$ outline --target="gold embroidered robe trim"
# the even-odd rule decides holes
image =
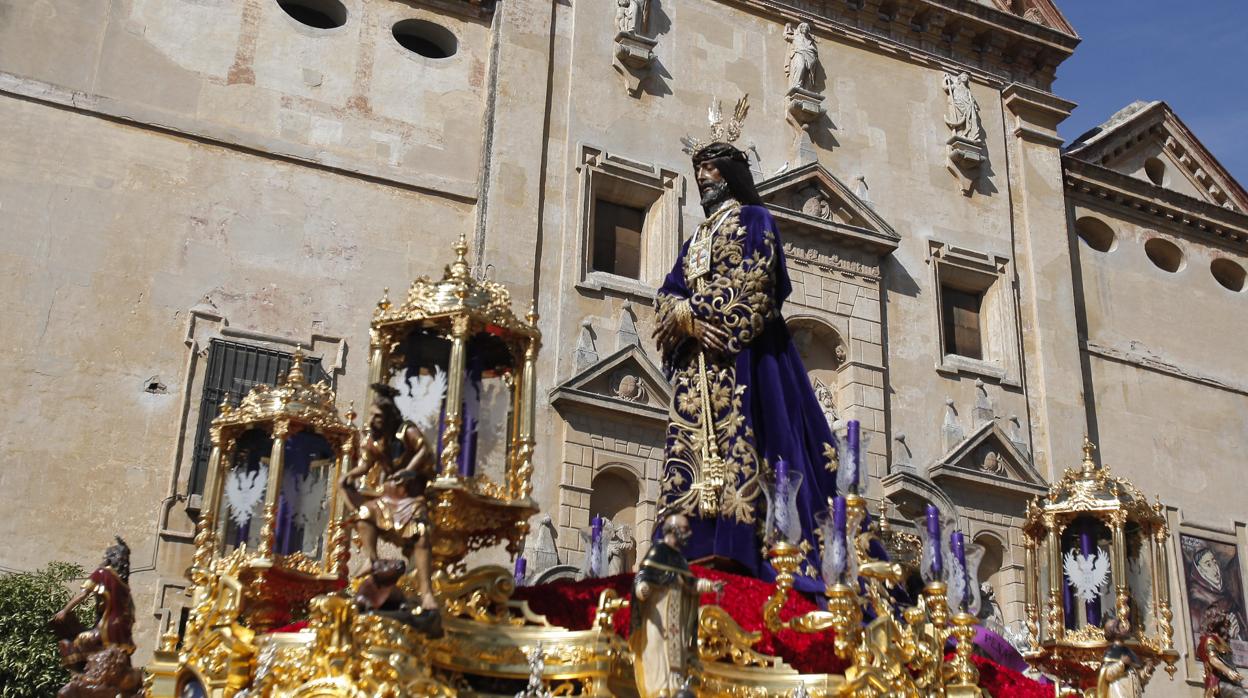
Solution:
[[[697,279],[690,279],[689,260],[682,260],[684,273],[694,295],[686,299],[661,292],[656,302],[659,323],[674,322],[682,309],[677,305],[686,302],[694,317],[726,330],[730,336],[725,353],[703,352],[704,369],[699,364],[698,351],[684,351],[673,364],[673,399],[670,407],[663,489],[665,507],[693,516],[705,518],[720,516],[752,524],[760,489],[760,462],[751,428],[747,427],[742,405],[745,386],[737,384],[735,357],[779,314],[774,301],[776,245],[774,233],[766,231],[758,248],[746,254],[746,231],[739,221],[739,208],[733,208],[711,238],[711,272]],[[707,440],[703,404],[708,402],[711,440]],[[698,233],[707,234],[716,217],[704,222]],[[703,496],[706,489],[716,489],[714,498]]]

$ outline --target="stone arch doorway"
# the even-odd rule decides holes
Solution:
[[[845,344],[840,334],[835,328],[816,318],[799,316],[790,319],[787,324],[795,346],[806,370],[825,414],[830,419],[841,418],[838,399],[841,386],[840,369],[844,366],[847,356]]]
[[[632,569],[637,547],[637,531],[639,520],[640,483],[636,475],[629,468],[608,466],[599,471],[592,480],[589,508],[590,520],[595,516],[601,516],[611,521],[614,528],[627,527],[626,530],[616,532],[619,542],[628,539],[632,541],[632,547],[617,564],[622,565],[626,569]]]
[[[981,601],[978,615],[988,628],[999,634],[1004,634],[1006,620],[1005,605],[1006,580],[1004,572],[1005,554],[1005,543],[992,533],[982,532],[974,538],[973,542],[985,550],[978,569],[977,580],[981,594]]]

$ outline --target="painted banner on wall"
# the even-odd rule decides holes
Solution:
[[[1214,610],[1220,610],[1233,617],[1230,641],[1236,665],[1248,668],[1248,615],[1246,615],[1240,562],[1236,545],[1210,540],[1186,534],[1180,534],[1190,624],[1193,635],[1193,647],[1197,646],[1205,621]]]

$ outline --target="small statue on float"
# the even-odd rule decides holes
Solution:
[[[1105,638],[1109,643],[1097,679],[1096,698],[1140,698],[1143,694],[1144,686],[1156,665],[1143,665],[1138,657],[1124,642],[1131,637],[1130,622],[1115,616],[1107,620],[1103,627]]]
[[[1248,697],[1248,692],[1243,685],[1243,676],[1235,669],[1229,640],[1232,634],[1232,615],[1221,611],[1215,611],[1209,614],[1195,655],[1202,663],[1204,671],[1204,698],[1237,698]]]
[[[653,544],[640,566],[633,585],[633,602],[629,643],[634,659],[634,671],[638,694],[643,698],[674,695],[683,684],[691,661],[696,656],[699,595],[707,593],[720,593],[725,583],[695,578],[682,551],[692,534],[689,520],[682,514],[670,514],[662,522],[663,539]]]
[[[63,663],[74,675],[58,694],[64,698],[82,698],[126,696],[137,695],[142,686],[142,671],[131,666],[130,655],[136,650],[131,636],[135,618],[134,607],[128,584],[130,548],[119,536],[115,544],[107,548],[101,565],[91,573],[81,590],[51,621],[54,632],[60,639],[58,644]],[[76,607],[91,598],[95,600],[96,620],[93,628],[85,629],[71,613]]]
[[[404,419],[394,399],[398,394],[398,390],[383,384],[374,384],[376,397],[369,411],[367,430],[363,441],[358,465],[343,476],[341,486],[347,499],[356,510],[356,528],[362,551],[370,563],[364,574],[370,574],[378,560],[377,542],[379,538],[400,547],[414,569],[421,606],[424,610],[437,613],[438,605],[432,592],[430,530],[425,490],[436,469],[432,451],[419,427]],[[378,468],[381,481],[381,494],[367,493],[358,488],[357,480],[368,475],[374,467]]]

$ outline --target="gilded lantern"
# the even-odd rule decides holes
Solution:
[[[467,552],[503,541],[514,554],[527,530],[527,519],[537,510],[530,497],[532,468],[535,365],[540,342],[536,313],[531,312],[522,320],[513,313],[509,292],[499,284],[475,278],[466,258],[467,244],[462,236],[454,246],[456,256],[440,280],[416,279],[400,304],[391,302],[387,293],[375,310],[370,333],[370,382],[389,385],[399,392],[395,400],[407,421],[421,429],[428,443],[435,445],[439,476],[429,485],[435,563],[440,568],[457,565]]]
[[[1049,495],[1030,503],[1024,528],[1026,551],[1026,620],[1032,646],[1026,657],[1032,665],[1070,684],[1085,686],[1094,680],[1107,645],[1103,624],[1112,616],[1130,621],[1130,639],[1125,643],[1150,668],[1164,662],[1172,676],[1178,655],[1173,648],[1167,551],[1169,533],[1161,502],[1150,504],[1140,491],[1124,479],[1113,476],[1108,467],[1098,467],[1092,456],[1094,446],[1085,439],[1083,465],[1078,469],[1067,469],[1062,479],[1051,487]]]

